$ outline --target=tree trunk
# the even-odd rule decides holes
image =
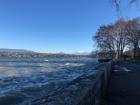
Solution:
[[[134,45],[134,50],[133,55],[134,53],[133,57],[135,60],[136,56],[136,45]]]
[[[133,51],[134,55],[134,59],[138,58],[139,56],[139,46],[138,42],[134,44],[134,53]]]

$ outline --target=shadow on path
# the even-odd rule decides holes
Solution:
[[[112,73],[107,89],[105,96],[103,98],[102,104],[100,105],[140,105],[140,65],[138,65],[126,62],[124,62],[119,64],[118,64],[114,66]]]

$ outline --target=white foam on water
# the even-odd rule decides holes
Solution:
[[[128,68],[123,67],[123,70],[127,72],[130,72],[132,70],[126,69]]]
[[[50,60],[43,60],[47,62]]]
[[[112,70],[116,72],[120,70]]]
[[[79,66],[83,66],[85,64],[79,63],[65,63],[65,66],[76,66],[74,67]]]

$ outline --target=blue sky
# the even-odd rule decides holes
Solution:
[[[117,18],[115,11],[108,0],[0,0],[0,48],[26,49],[31,50],[42,52],[63,52],[70,53],[74,52],[81,51],[89,52],[95,49],[95,46],[92,40],[92,36],[96,33],[97,30],[100,25],[106,24],[114,22]],[[140,12],[137,7],[133,5],[129,8],[124,2],[122,6],[123,15],[128,18],[132,18],[138,16],[139,16]]]

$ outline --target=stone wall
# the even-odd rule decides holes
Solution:
[[[99,72],[98,72],[96,77],[95,80],[92,80],[96,82],[91,86],[93,87],[89,88],[88,92],[87,92],[86,96],[84,96],[82,100],[81,100],[79,104],[76,105],[100,105],[100,102],[102,97],[105,93],[105,92],[108,82],[111,72],[112,68],[112,64],[110,61],[109,63],[99,64],[101,65],[97,68],[101,71]]]
[[[40,100],[43,100],[33,104],[34,105],[100,105],[100,100],[101,98],[104,94],[110,75],[112,67],[112,63],[110,62],[107,63],[103,63],[99,65],[96,69],[97,69],[97,73],[93,73],[89,75],[83,75],[71,82],[68,86],[63,89],[62,89],[57,93],[54,94],[50,96],[45,97],[42,99]]]

